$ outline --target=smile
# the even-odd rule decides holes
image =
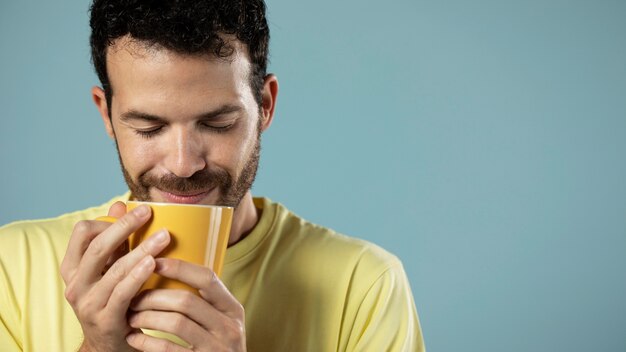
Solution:
[[[201,202],[208,194],[212,189],[198,193],[196,190],[194,193],[172,193],[158,189],[157,190],[163,197],[165,201],[171,203],[192,204],[196,204]]]

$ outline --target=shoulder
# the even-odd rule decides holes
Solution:
[[[328,274],[333,273],[333,275],[357,277],[364,282],[373,282],[388,271],[403,270],[400,260],[394,255],[374,243],[340,233],[334,230],[308,221],[290,211],[279,203],[269,203],[276,207],[276,218],[274,222],[274,230],[279,233],[280,241],[279,245],[285,249],[281,254],[290,253],[298,263],[304,264],[308,263],[308,267],[312,266]]]
[[[109,205],[115,201],[120,199],[120,197],[116,197],[108,202],[101,205],[81,210],[68,213],[52,218],[32,220],[25,220],[13,222],[0,227],[0,252],[14,253],[20,250],[27,250],[31,251],[41,246],[47,246],[51,245],[55,250],[58,245],[64,246],[67,242],[73,228],[77,222],[81,220],[92,219],[106,214]]]

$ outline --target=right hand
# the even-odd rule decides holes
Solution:
[[[168,246],[171,236],[164,230],[157,232],[133,250],[120,257],[117,251],[125,242],[131,234],[148,221],[151,215],[150,207],[143,205],[126,214],[126,206],[121,201],[110,206],[109,215],[120,219],[113,224],[95,220],[78,222],[75,226],[70,239],[66,253],[60,268],[62,277],[66,285],[65,296],[72,307],[82,327],[84,338],[80,351],[135,351],[127,343],[125,337],[134,330],[128,325],[127,316],[130,302],[155,269],[154,257]]]

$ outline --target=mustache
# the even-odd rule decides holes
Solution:
[[[161,190],[172,193],[185,193],[197,191],[202,192],[217,187],[224,189],[230,188],[231,180],[230,175],[224,170],[212,170],[207,168],[194,173],[191,177],[182,178],[172,174],[168,174],[160,176],[149,174],[143,174],[138,179],[138,183],[146,189],[150,187],[155,187]]]

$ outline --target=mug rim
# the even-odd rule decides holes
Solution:
[[[177,206],[200,207],[209,208],[230,209],[234,209],[234,207],[228,206],[213,205],[197,204],[174,203],[160,202],[143,201],[131,200],[127,200],[126,203],[135,203],[151,205],[164,206]]]

